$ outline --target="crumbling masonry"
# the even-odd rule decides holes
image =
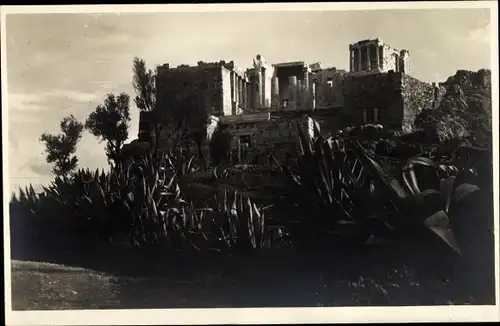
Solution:
[[[234,61],[226,62],[206,63],[201,61],[195,66],[182,65],[174,68],[166,64],[158,67],[157,90],[157,111],[168,113],[169,108],[175,107],[180,93],[197,100],[204,108],[205,113],[212,116],[210,131],[216,125],[231,132],[233,149],[237,150],[243,146],[258,151],[289,151],[296,141],[292,120],[306,122],[306,116],[316,119],[322,132],[333,132],[348,125],[380,124],[387,128],[406,131],[411,130],[415,116],[422,109],[437,106],[444,91],[434,84],[425,83],[409,76],[410,59],[408,50],[396,50],[379,39],[360,41],[349,46],[350,71],[333,68],[323,68],[321,63],[308,64],[304,61],[270,64],[259,54],[254,58],[252,67],[245,70],[235,65]],[[149,123],[144,123],[147,114],[141,114],[140,142],[151,138],[152,132]],[[165,127],[160,137],[160,147],[167,146],[171,135]]]

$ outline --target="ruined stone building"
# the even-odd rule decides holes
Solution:
[[[309,126],[308,117],[316,120],[322,132],[329,133],[349,125],[376,124],[395,130],[411,130],[415,115],[424,108],[434,107],[442,93],[436,86],[419,81],[409,75],[410,59],[409,50],[396,50],[379,39],[360,41],[349,46],[349,71],[333,68],[323,68],[321,63],[308,64],[304,61],[269,64],[261,54],[255,57],[251,68],[244,70],[235,65],[234,61],[210,63],[200,62],[195,66],[185,66],[171,67],[167,64],[158,67],[157,86],[157,111],[165,112],[177,106],[182,106],[186,99],[203,107],[205,113],[212,116],[210,128],[212,132],[216,125],[229,131],[233,137],[233,147],[237,149],[243,146],[261,151],[274,151],[279,147],[289,149],[296,141],[295,126],[297,120]],[[143,134],[151,134],[144,114],[141,116]],[[164,145],[170,135],[166,129],[160,137]]]
[[[250,104],[250,86],[249,79],[244,71],[237,67],[233,61],[227,63],[224,61],[213,63],[206,63],[201,61],[195,66],[182,65],[174,68],[166,64],[158,67],[157,82],[157,105],[160,110],[168,110],[174,106],[181,105],[184,99],[197,100],[207,111],[207,113],[217,116],[224,115],[238,115],[242,113],[242,108],[247,108]]]
[[[377,72],[379,73],[392,71],[404,73],[408,74],[410,72],[409,67],[409,50],[403,50],[400,51],[393,48],[379,39],[372,40],[363,40],[349,46],[350,60],[350,73],[356,73]]]

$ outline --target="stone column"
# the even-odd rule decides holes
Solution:
[[[230,78],[231,96],[231,110],[232,114],[234,114],[236,110],[237,103],[236,96],[237,96],[236,91],[235,84],[236,74],[233,72],[230,73]]]
[[[234,74],[232,71],[230,75],[231,92],[231,101],[234,102]]]
[[[261,67],[260,69],[259,67],[257,73],[258,87],[258,91],[257,96],[258,94],[257,106],[258,108],[262,108],[263,98],[264,85],[264,80]]]
[[[349,71],[352,72],[354,67],[353,68],[354,64],[354,59],[353,61],[354,53],[352,47],[352,45],[349,45]]]
[[[289,78],[289,82],[288,101],[287,110],[294,110],[296,109],[297,95],[297,77],[295,76],[290,76]]]
[[[252,107],[251,98],[252,100],[252,84],[248,83],[247,84],[246,102],[246,107],[247,109],[251,109]]]
[[[279,96],[279,81],[277,77],[273,77],[271,81],[271,107],[274,109],[278,109],[280,105]]]
[[[242,93],[242,107],[246,109],[248,108],[247,103],[247,84],[245,80],[243,80],[242,84],[243,88]]]
[[[261,85],[260,89],[261,93],[261,108],[265,108],[266,106],[266,76],[267,72],[265,68],[262,67],[261,70]]]
[[[376,43],[375,50],[376,64],[374,68],[378,69],[379,71],[380,69],[380,63],[381,59],[380,56],[379,45],[377,44]]]
[[[304,75],[302,87],[303,85],[304,89],[309,89],[309,69],[308,67],[304,67]]]
[[[316,104],[317,100],[316,101],[317,93],[317,83],[314,81],[312,85],[311,98],[312,96],[312,108],[314,109],[316,108]]]
[[[233,76],[233,80],[232,87],[234,90],[234,95],[233,100],[236,104],[237,106],[238,100],[238,94],[237,81],[238,77],[236,73],[233,72],[232,74]]]
[[[302,95],[303,101],[302,99],[303,106],[307,106],[306,107],[310,106],[310,100],[309,102],[310,96],[309,97],[310,87],[309,73],[310,73],[309,67],[304,67],[304,77],[302,85]]]
[[[385,69],[384,66],[384,48],[383,46],[379,46],[379,53],[380,51],[379,56],[380,56],[379,59],[380,70],[384,70]]]
[[[303,85],[302,80],[297,80],[297,95],[296,99],[297,107],[302,107],[303,97]]]
[[[360,46],[357,47],[358,56],[358,60],[357,60],[358,62],[357,71],[360,72],[362,71],[362,50],[361,52],[362,47]]]
[[[262,74],[260,68],[256,68],[255,71],[255,80],[254,91],[255,89],[254,96],[254,109],[256,109],[261,108],[262,100]]]
[[[238,102],[240,106],[242,106],[243,98],[243,82],[241,78],[242,77],[238,77]]]
[[[371,46],[369,45],[366,46],[367,58],[367,70],[370,71],[371,69]]]

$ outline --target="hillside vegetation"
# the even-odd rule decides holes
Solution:
[[[163,261],[161,274],[174,270],[184,275],[201,273],[216,266],[218,275],[222,275],[240,265],[255,271],[252,275],[263,288],[267,281],[284,282],[289,278],[298,283],[299,265],[334,264],[343,276],[322,265],[329,278],[328,289],[333,288],[345,280],[380,277],[372,286],[400,285],[408,281],[401,278],[395,283],[382,279],[394,270],[413,266],[424,288],[418,293],[447,291],[438,302],[491,303],[494,297],[491,117],[491,76],[488,71],[470,72],[460,71],[445,82],[447,91],[438,109],[422,111],[416,122],[422,131],[408,135],[393,133],[371,125],[351,128],[331,137],[323,137],[317,128],[310,139],[297,124],[299,150],[284,162],[272,156],[263,166],[221,164],[209,167],[204,157],[199,133],[185,133],[180,126],[181,139],[194,137],[198,147],[194,152],[160,151],[154,146],[129,155],[123,149],[124,139],[128,138],[129,97],[108,95],[102,105],[89,115],[84,127],[105,142],[110,171],[78,169],[72,155],[83,126],[70,119],[60,125],[62,133],[59,137],[45,137],[51,162],[65,169],[55,169],[55,180],[38,194],[30,186],[11,197],[10,210],[12,253],[13,259],[54,261],[119,274],[136,270],[142,274],[153,273],[152,261]],[[148,78],[137,78],[138,97],[134,100],[146,108],[155,100],[139,82],[151,83],[153,72],[146,70],[143,62],[136,61],[135,72]],[[234,275],[236,289],[249,279]],[[211,149],[224,162],[224,151],[211,145]],[[323,304],[338,304],[346,301],[332,297]],[[108,258],[97,259],[95,253],[109,250]],[[134,256],[149,257],[147,261],[135,262]],[[272,262],[281,258],[285,271]],[[113,253],[115,249],[128,253],[121,256]],[[269,266],[275,266],[279,274],[272,274]],[[328,290],[322,289],[325,296],[334,296]],[[387,304],[395,301],[372,299]],[[448,285],[441,289],[439,279]],[[225,137],[216,138],[223,145]],[[191,119],[180,114],[178,119]]]

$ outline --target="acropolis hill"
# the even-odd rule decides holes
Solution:
[[[190,92],[200,101],[212,117],[208,135],[218,126],[222,129],[229,130],[232,136],[232,147],[237,148],[244,143],[250,148],[260,150],[285,151],[296,142],[296,120],[302,121],[307,126],[307,119],[315,119],[322,131],[333,132],[349,125],[377,124],[389,129],[399,131],[411,131],[416,114],[425,108],[436,108],[445,92],[445,88],[420,81],[410,76],[410,53],[407,49],[397,50],[378,39],[360,41],[349,46],[350,65],[348,72],[334,67],[323,68],[321,63],[292,62],[269,64],[261,54],[253,58],[253,67],[245,70],[237,66],[233,61],[227,62],[206,63],[201,61],[195,66],[182,65],[174,68],[166,64],[158,67],[157,88],[157,110],[168,110],[175,98],[174,94]],[[152,132],[147,113],[142,113],[141,117],[139,142],[151,140]],[[170,138],[170,133],[166,127],[160,137],[160,147],[166,146]]]

